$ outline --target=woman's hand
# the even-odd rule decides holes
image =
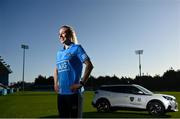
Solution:
[[[71,85],[70,89],[74,92],[82,87],[81,84],[75,84]]]

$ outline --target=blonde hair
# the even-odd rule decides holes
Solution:
[[[64,25],[60,27],[60,29],[64,28],[67,29],[66,33],[70,36],[71,40],[71,42],[75,43],[73,44],[78,44],[77,36],[76,35],[75,31],[72,27],[67,25]]]

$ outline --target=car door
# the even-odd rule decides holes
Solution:
[[[145,108],[144,105],[147,99],[146,100],[147,97],[142,91],[135,87],[131,86],[130,88],[129,86],[129,91],[130,95],[129,96],[129,101],[128,99],[129,103],[129,107],[136,108]]]
[[[128,98],[129,100],[129,94],[125,93],[128,92],[125,90],[127,90],[125,86],[115,86],[110,90],[112,90],[111,97],[112,97],[111,100],[111,106],[125,107],[129,107],[129,103]]]
[[[127,102],[128,98],[128,95],[124,93],[112,93],[112,97],[111,95],[112,99],[110,100],[112,100],[111,104],[112,102],[112,106],[117,106],[124,107],[125,105],[125,108],[128,104],[128,100]]]

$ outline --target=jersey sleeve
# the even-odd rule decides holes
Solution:
[[[82,47],[80,44],[77,50],[77,57],[81,60],[79,61],[84,62],[88,59],[89,59],[89,58],[85,51]]]

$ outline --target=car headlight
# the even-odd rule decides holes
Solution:
[[[172,100],[174,99],[168,96],[164,96],[162,97],[168,100]]]

